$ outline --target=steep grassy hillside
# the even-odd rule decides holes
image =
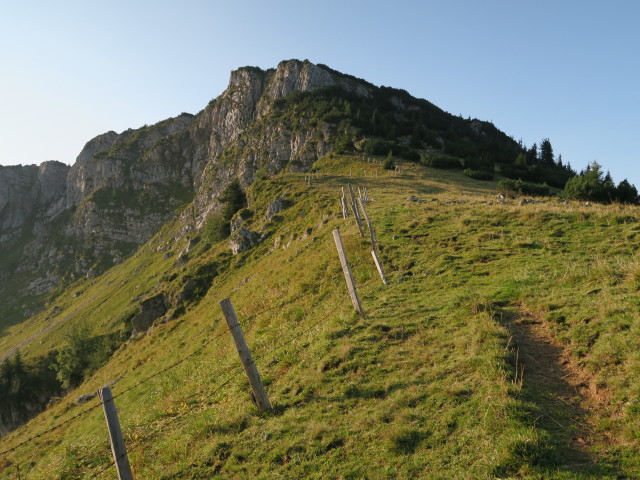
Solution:
[[[10,339],[1,338],[0,353],[21,341],[21,352],[27,360],[64,347],[74,326],[84,324],[93,337],[131,331],[128,322],[141,300],[161,292],[174,303],[172,309],[146,333],[125,341],[94,375],[24,427],[0,439],[0,451],[17,448],[0,456],[0,478],[59,479],[115,478],[103,416],[96,398],[78,406],[73,400],[111,382],[135,479],[275,478],[638,478],[640,473],[639,323],[637,315],[640,268],[636,255],[639,225],[636,207],[584,206],[545,198],[543,203],[496,202],[495,183],[472,180],[456,172],[405,164],[399,176],[356,158],[326,157],[316,162],[317,178],[305,186],[305,174],[284,174],[254,183],[248,190],[249,210],[242,212],[246,227],[264,237],[259,246],[232,257],[227,242],[170,241],[176,225],[169,224],[133,256],[101,276],[78,283],[41,315],[11,329]],[[275,411],[258,414],[217,302],[228,297],[233,302]],[[368,237],[360,238],[353,218],[341,219],[339,191],[349,183],[369,189],[368,210],[376,230],[390,286],[382,285],[370,257]],[[353,312],[331,233],[339,226],[366,314],[364,319]],[[289,205],[269,221],[265,216],[269,203],[281,196]],[[190,280],[209,279],[200,290],[186,288]],[[179,255],[191,243],[188,255]]]

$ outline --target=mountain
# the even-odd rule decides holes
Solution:
[[[97,388],[111,385],[136,478],[632,478],[640,472],[637,454],[640,421],[637,386],[637,317],[638,266],[635,260],[638,217],[635,206],[559,202],[552,197],[496,197],[498,180],[515,175],[547,191],[569,174],[564,168],[522,159],[525,149],[490,123],[454,116],[401,90],[374,85],[323,66],[292,60],[265,71],[248,66],[232,73],[228,89],[196,115],[186,114],[135,130],[105,133],[88,142],[72,167],[49,161],[40,166],[0,167],[0,275],[0,478],[87,478],[114,473]],[[232,302],[274,409],[258,413],[218,303],[227,297]],[[353,217],[343,218],[339,196],[351,186],[363,195],[372,229],[364,222],[362,236]],[[333,239],[339,228],[365,314],[354,313]],[[383,285],[370,255],[373,234],[389,285]]]
[[[452,116],[426,101],[413,98],[404,91],[376,86],[320,65],[292,60],[265,71],[250,66],[232,72],[228,88],[197,115],[183,114],[152,125],[119,133],[108,132],[88,141],[71,168],[54,161],[35,166],[0,167],[0,280],[0,327],[16,324],[38,311],[56,289],[82,277],[93,277],[130,255],[170,219],[180,215],[183,225],[181,234],[189,235],[201,228],[206,218],[221,208],[216,196],[235,178],[244,189],[260,177],[284,171],[310,171],[315,161],[331,152],[361,151],[371,155],[393,153],[419,161],[421,152],[444,152],[467,158],[467,162],[489,157],[491,165],[512,163],[522,148],[489,123]]]

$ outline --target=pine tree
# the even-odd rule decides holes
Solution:
[[[550,140],[546,138],[542,140],[540,147],[540,163],[544,166],[554,166],[555,164],[553,150]]]
[[[526,156],[527,164],[530,165],[535,165],[538,161],[538,150],[537,145],[535,142],[527,152]]]

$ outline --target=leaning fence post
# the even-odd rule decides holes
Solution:
[[[364,237],[364,235],[362,227],[362,222],[359,213],[358,208],[352,186],[350,183],[348,186],[349,188],[351,200],[351,205],[354,215],[361,237]]]
[[[366,222],[369,230],[372,248],[371,253],[376,267],[378,271],[382,281],[384,285],[388,285],[388,283],[381,263],[378,256],[377,247],[377,240],[375,236],[375,232],[371,223],[368,215],[363,201],[359,198],[359,204],[361,208]]]
[[[229,330],[232,335],[239,355],[245,371],[250,383],[254,398],[259,411],[272,410],[272,407],[266,392],[258,371],[245,340],[233,306],[229,298],[219,301],[220,305],[228,325]]]
[[[108,386],[98,390],[98,395],[103,406],[104,413],[110,438],[111,448],[117,471],[119,480],[133,480],[133,478],[121,429],[113,396]]]
[[[343,270],[349,293],[355,310],[364,318],[365,314],[358,296],[357,291],[350,267],[349,266],[340,233],[339,228],[334,228],[333,233],[334,239]]]

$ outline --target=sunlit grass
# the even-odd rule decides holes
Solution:
[[[250,229],[270,232],[261,245],[233,258],[227,257],[227,243],[196,247],[187,266],[174,264],[184,242],[173,243],[171,224],[130,259],[91,282],[83,282],[57,301],[59,312],[48,319],[46,313],[11,331],[18,341],[63,318],[68,321],[23,349],[28,357],[62,346],[66,329],[78,322],[87,322],[96,334],[121,328],[120,319],[146,294],[164,290],[170,298],[180,292],[181,279],[201,265],[227,258],[230,266],[216,277],[203,300],[189,305],[184,315],[124,344],[90,380],[24,427],[2,439],[0,449],[7,448],[80,412],[72,400],[115,379],[114,395],[194,352],[209,339],[220,336],[184,363],[115,398],[136,478],[611,478],[640,475],[640,464],[635,455],[640,437],[639,379],[640,323],[637,318],[640,271],[634,241],[640,228],[635,207],[566,205],[550,197],[541,204],[496,203],[494,182],[475,181],[456,172],[404,164],[402,175],[391,175],[376,164],[353,158],[325,158],[317,163],[318,174],[307,188],[303,175],[286,174],[254,184],[249,191]],[[527,390],[515,379],[507,320],[510,315],[529,315],[545,320],[554,334],[610,400],[606,410],[585,416],[593,430],[606,432],[611,441],[592,444],[593,462],[578,467],[570,462],[566,440],[531,416],[547,393]],[[0,465],[0,478],[17,478],[14,463],[31,479],[90,478],[111,461],[101,409],[97,409],[12,453]],[[226,296],[232,300],[276,411],[258,414],[249,397],[249,389],[217,303]],[[352,219],[342,220],[339,203],[341,188],[349,183],[369,189],[368,209],[380,243],[380,252],[391,286],[383,286],[370,259],[368,238],[360,238]],[[339,226],[367,316],[363,319],[354,314],[330,232]],[[263,219],[268,203],[282,195],[293,203],[270,223]]]

